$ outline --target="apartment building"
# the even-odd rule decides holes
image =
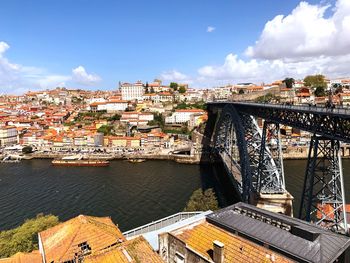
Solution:
[[[4,126],[0,126],[0,146],[6,146],[16,144],[18,143],[18,135],[17,130],[15,126],[8,126],[2,125]]]
[[[143,100],[143,96],[145,92],[144,86],[142,82],[139,81],[133,84],[129,83],[124,83],[120,85],[122,100],[130,101],[137,100]]]
[[[165,118],[165,123],[172,124],[182,124],[187,122],[190,121],[192,115],[196,114],[197,115],[202,115],[206,113],[202,110],[198,109],[184,109],[182,110],[175,110],[175,111],[172,115]]]

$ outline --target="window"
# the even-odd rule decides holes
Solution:
[[[185,257],[181,254],[178,252],[176,252],[175,255],[175,263],[185,263]]]
[[[91,248],[87,242],[86,241],[84,242],[79,244],[78,247],[80,247],[81,251],[83,255],[89,254],[91,252]]]

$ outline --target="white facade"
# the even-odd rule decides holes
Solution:
[[[143,97],[145,90],[142,83],[140,82],[138,82],[134,84],[126,83],[122,84],[121,87],[122,100],[130,101],[135,100],[143,100]]]
[[[168,124],[175,123],[179,123],[177,124],[185,123],[189,121],[190,121],[191,116],[195,114],[198,115],[203,115],[205,112],[201,110],[197,109],[191,109],[187,110],[177,110],[170,116],[165,118],[165,123],[170,123]]]
[[[114,100],[107,102],[106,104],[106,108],[107,112],[126,111],[125,110],[128,106],[128,105],[127,101],[112,101]]]
[[[18,143],[17,135],[18,135],[16,128],[17,127],[11,126],[0,126],[0,146],[4,146],[16,144]]]

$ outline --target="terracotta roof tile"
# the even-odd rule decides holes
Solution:
[[[209,260],[212,260],[210,252],[213,248],[213,241],[217,240],[223,243],[225,247],[224,252],[225,262],[243,262],[241,263],[250,262],[290,262],[289,260],[263,247],[257,245],[247,240],[232,234],[207,222],[204,222],[191,228],[175,231],[171,234],[175,236],[185,243],[190,248],[198,253],[203,257]],[[274,257],[275,261],[271,261],[269,257]]]
[[[124,242],[120,244],[115,247],[107,249],[96,254],[95,255],[87,256],[84,260],[85,263],[128,263],[132,262],[149,263],[149,262],[156,263],[161,263],[163,262],[157,253],[155,253],[147,241],[141,236],[134,239]]]
[[[81,249],[78,245],[86,241],[90,247],[92,253],[98,251],[122,241],[125,241],[125,238],[109,217],[96,217],[80,215],[74,218],[49,229],[39,233],[40,237],[42,241],[47,263],[52,261],[59,262],[74,259],[75,253],[80,253]]]

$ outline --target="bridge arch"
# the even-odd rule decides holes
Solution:
[[[248,202],[251,189],[252,176],[245,137],[245,131],[241,117],[233,106],[228,104],[223,109],[220,114],[217,124],[216,124],[214,141],[216,152],[222,158],[225,168],[230,170],[229,172],[234,178],[230,179],[236,180],[238,184],[237,185],[243,201]],[[240,174],[236,174],[239,170]]]

